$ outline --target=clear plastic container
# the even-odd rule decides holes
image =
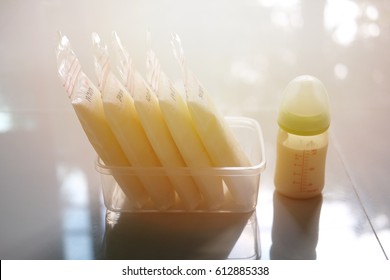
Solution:
[[[227,117],[226,120],[244,151],[252,163],[252,166],[244,167],[224,167],[202,168],[191,168],[187,167],[177,168],[155,167],[142,168],[138,167],[123,167],[105,166],[99,158],[96,163],[96,170],[101,174],[103,195],[105,205],[108,210],[115,212],[249,212],[256,208],[261,173],[265,168],[266,162],[265,157],[263,136],[260,126],[257,121],[249,118],[237,117]],[[227,180],[242,180],[243,183],[242,190],[245,196],[246,200],[242,202],[242,196],[238,201],[233,197],[228,188],[224,182],[224,202],[219,208],[215,209],[211,208],[203,201],[194,209],[187,209],[185,205],[176,197],[175,204],[170,208],[162,210],[158,209],[150,202],[139,208],[128,200],[113,176],[128,177],[136,176],[141,177],[143,176],[148,177],[152,176],[163,177],[167,177],[167,171],[171,174],[178,176],[204,176],[205,180],[217,177],[224,181]]]

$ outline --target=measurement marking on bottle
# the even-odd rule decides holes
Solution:
[[[314,171],[315,171],[315,167],[309,165],[311,161],[310,158],[317,155],[317,151],[316,149],[312,149],[310,150],[304,150],[300,153],[295,155],[295,160],[294,165],[295,169],[293,173],[294,178],[293,183],[295,185],[299,188],[301,192],[306,192],[310,191],[313,186],[313,184],[310,180],[310,173]]]

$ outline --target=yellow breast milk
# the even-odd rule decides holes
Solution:
[[[295,78],[286,87],[279,110],[278,117],[279,130],[277,140],[277,155],[274,180],[275,184],[275,189],[282,194],[295,198],[309,198],[321,194],[325,183],[325,169],[326,155],[328,143],[328,129],[330,125],[330,115],[328,95],[326,90],[322,82],[313,76],[304,75]]]

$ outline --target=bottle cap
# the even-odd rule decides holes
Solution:
[[[300,135],[314,135],[322,133],[326,131],[330,124],[329,101],[327,92],[322,82],[313,76],[303,75],[292,80],[286,87],[278,115],[278,123],[281,128],[289,133]]]

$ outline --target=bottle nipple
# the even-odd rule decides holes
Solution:
[[[300,135],[314,135],[322,133],[326,131],[330,124],[329,102],[327,92],[322,82],[313,76],[303,75],[292,80],[286,87],[278,115],[278,125],[284,130],[290,133]]]

